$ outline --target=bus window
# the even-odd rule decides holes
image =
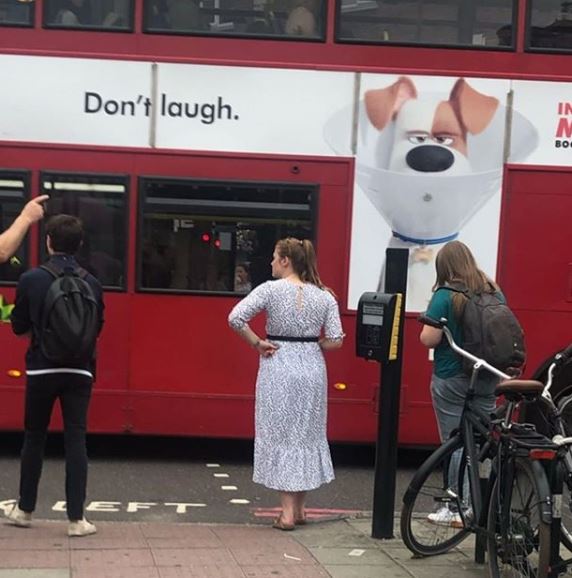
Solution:
[[[132,30],[133,14],[133,0],[45,0],[44,11],[44,23],[46,27],[57,28],[81,28],[126,31]]]
[[[449,1],[427,0],[338,0],[337,7],[336,40],[341,42],[364,41],[375,43],[435,45],[446,46],[499,47],[514,47],[513,26],[516,10],[514,0],[453,0]]]
[[[34,0],[0,0],[0,26],[33,26],[35,5]]]
[[[0,170],[0,231],[6,230],[18,215],[27,201],[29,194],[29,177],[27,173],[20,171]],[[16,253],[10,260],[5,263],[0,264],[0,283],[5,284],[12,284],[18,281],[20,274],[26,270],[28,266],[28,243],[23,242]]]
[[[531,0],[529,10],[528,31],[528,44],[529,48],[568,50],[572,49],[572,1],[566,1],[550,2],[535,0]]]
[[[246,37],[290,37],[298,39],[324,40],[325,0],[144,0],[145,12],[144,31],[177,34],[193,34],[232,35]]]
[[[271,277],[270,263],[275,243],[278,239],[288,236],[313,239],[317,190],[315,186],[308,186],[258,183],[197,181],[156,178],[141,178],[139,189],[140,214],[138,255],[139,262],[138,285],[140,290],[185,292],[244,293]]]
[[[41,175],[42,192],[51,196],[48,205],[48,217],[62,213],[78,216],[83,222],[85,234],[84,242],[77,257],[79,263],[97,278],[105,288],[125,288],[125,267],[127,236],[127,178],[122,176],[66,174],[46,172]],[[45,259],[46,253],[44,240],[41,234],[40,245],[40,253]]]

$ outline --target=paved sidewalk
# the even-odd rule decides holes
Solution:
[[[468,540],[459,548],[444,556],[421,559],[413,559],[400,540],[375,540],[370,537],[371,519],[341,519],[329,521],[312,522],[291,532],[281,532],[266,526],[254,525],[220,525],[164,523],[160,522],[135,523],[97,522],[98,534],[82,538],[68,539],[65,533],[67,527],[64,522],[35,521],[32,528],[24,529],[0,523],[0,578],[320,578],[330,576],[334,578],[485,578],[487,569],[472,563],[472,541]]]

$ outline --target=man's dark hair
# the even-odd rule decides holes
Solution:
[[[83,240],[84,234],[82,221],[78,218],[74,216],[64,214],[60,214],[50,218],[46,225],[46,234],[50,239],[51,247],[54,252],[63,253],[71,255],[75,254],[80,247]]]

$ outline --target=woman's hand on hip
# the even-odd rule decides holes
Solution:
[[[274,344],[265,340],[261,340],[257,343],[256,348],[257,350],[262,357],[270,357],[280,348]]]

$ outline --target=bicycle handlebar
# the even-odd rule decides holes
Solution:
[[[484,360],[473,355],[456,344],[450,330],[447,326],[447,318],[442,318],[438,321],[424,315],[418,316],[418,321],[426,325],[439,329],[443,331],[449,344],[454,351],[463,357],[470,360],[474,363],[474,371],[483,368],[504,380],[512,379],[512,377],[494,367]]]

